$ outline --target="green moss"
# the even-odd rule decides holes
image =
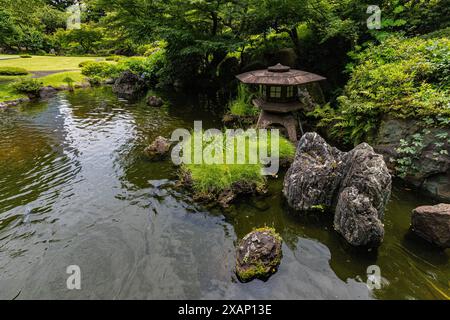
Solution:
[[[255,279],[260,279],[264,280],[268,278],[276,272],[281,262],[282,255],[280,251],[280,254],[268,264],[265,264],[260,261],[243,261],[247,264],[251,264],[251,267],[244,269],[238,267],[236,270],[237,277],[243,282],[247,282]],[[277,240],[281,243],[283,241],[281,237],[274,228],[266,227],[261,228],[253,229],[253,232],[267,232]]]

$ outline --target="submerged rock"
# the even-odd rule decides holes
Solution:
[[[145,149],[146,154],[151,160],[156,161],[162,160],[166,157],[167,157],[170,151],[171,146],[171,142],[167,139],[163,137],[159,136],[155,140],[150,146]]]
[[[159,107],[163,106],[164,102],[160,97],[153,96],[149,96],[147,99],[147,104],[152,107]]]
[[[442,248],[450,248],[450,204],[441,204],[434,206],[422,206],[413,210],[412,215],[412,230],[421,237],[430,242]]]
[[[248,282],[257,278],[262,280],[266,280],[277,271],[281,262],[282,254],[282,238],[276,233],[274,229],[268,228],[262,228],[254,231],[244,237],[237,248],[236,273],[239,279],[243,282]]]
[[[124,71],[116,81],[113,87],[113,92],[121,96],[129,98],[133,97],[142,92],[146,87],[145,83],[143,79],[137,75],[129,71]]]
[[[342,152],[330,146],[316,133],[307,133],[301,138],[294,162],[288,171],[284,183],[283,192],[290,206],[299,211],[309,211],[318,208],[329,208],[335,212],[334,227],[349,243],[355,246],[377,246],[382,242],[384,235],[383,219],[385,207],[389,199],[391,191],[391,177],[382,156],[375,153],[373,149],[367,144],[361,144],[348,153]]]
[[[47,86],[42,88],[39,90],[39,96],[41,99],[45,99],[50,98],[56,95],[58,91],[57,89],[51,86]]]

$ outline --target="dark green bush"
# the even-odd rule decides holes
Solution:
[[[86,61],[81,61],[83,62],[79,63],[79,66],[78,64],[79,68],[83,68],[84,67],[88,64],[95,62],[96,61],[88,60]]]
[[[448,93],[450,85],[450,42],[449,38],[431,39],[425,39],[418,37],[407,39],[399,37],[390,37],[378,46],[371,45],[366,50],[352,54],[355,63],[349,66],[351,77],[344,90],[344,95],[338,98],[338,108],[334,109],[329,106],[317,110],[311,114],[321,120],[320,125],[331,128],[331,133],[338,138],[343,138],[345,142],[356,144],[365,140],[370,141],[378,126],[382,117],[388,115],[397,118],[411,118],[421,120],[428,118],[450,117],[450,97]]]
[[[89,62],[91,63],[86,63],[82,68],[82,74],[88,77],[95,77],[93,76],[99,77],[104,79],[109,78],[117,78],[120,73],[120,72],[119,68],[115,65],[104,62]]]
[[[32,56],[30,55],[21,55],[20,58],[32,58]]]
[[[12,88],[18,92],[28,94],[37,95],[42,88],[43,86],[42,82],[39,81],[35,79],[22,79],[17,81],[12,84]]]
[[[27,70],[23,68],[13,67],[0,67],[0,75],[7,76],[12,76],[27,75],[28,73],[28,71]]]

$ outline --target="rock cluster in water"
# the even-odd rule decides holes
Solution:
[[[159,136],[155,140],[152,144],[145,149],[145,152],[149,159],[153,161],[158,161],[162,160],[167,157],[170,151],[171,147],[171,142],[167,139],[163,137]]]
[[[450,248],[450,204],[441,204],[434,206],[422,206],[415,209],[412,214],[412,230],[421,237],[430,242],[442,248]]]
[[[316,133],[306,133],[300,141],[294,162],[288,171],[285,178],[283,192],[290,206],[299,211],[308,211],[320,208],[330,208],[335,212],[334,221],[334,227],[349,243],[355,246],[366,246],[375,247],[381,244],[384,236],[383,220],[385,207],[390,197],[392,180],[387,167],[382,156],[375,153],[373,149],[368,144],[364,143],[347,153],[341,151],[327,144],[325,140]]]
[[[267,280],[270,276],[276,272],[280,264],[282,256],[282,238],[276,233],[274,229],[268,228],[262,228],[254,231],[245,236],[237,247],[236,273],[239,279],[243,282],[248,282],[255,279]]]

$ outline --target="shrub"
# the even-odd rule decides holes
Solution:
[[[310,114],[320,119],[320,126],[331,128],[331,134],[338,138],[343,138],[344,142],[356,144],[365,140],[371,141],[382,117],[388,115],[397,118],[412,118],[422,120],[429,117],[450,117],[450,98],[448,91],[450,84],[450,40],[446,38],[436,39],[425,39],[417,37],[408,39],[397,37],[391,37],[378,46],[371,45],[365,50],[351,54],[356,62],[348,67],[352,75],[344,90],[344,95],[338,98],[338,109],[333,109],[329,105]]]
[[[104,79],[107,78],[113,78],[117,77],[120,73],[120,69],[116,66],[115,65],[104,62],[89,62],[91,63],[86,63],[82,69],[82,74],[88,77],[99,77]]]
[[[12,84],[12,88],[18,92],[28,94],[37,95],[42,88],[43,86],[42,82],[39,81],[35,79],[22,79],[17,81]]]
[[[32,56],[30,55],[21,55],[20,58],[25,58],[23,59],[32,58]]]
[[[88,64],[95,62],[91,60],[86,60],[88,61],[83,61],[80,63],[79,64],[79,68],[83,68],[84,67]]]
[[[105,60],[108,61],[112,61],[117,62],[121,60],[122,58],[121,56],[117,55],[111,55],[113,56],[106,57]]]
[[[246,85],[240,84],[238,88],[238,94],[236,99],[230,103],[229,108],[231,114],[238,116],[254,116],[259,114],[259,110],[253,106],[252,100],[254,96],[250,91]]]
[[[145,58],[143,57],[134,57],[120,60],[117,65],[117,68],[122,71],[128,70],[143,77],[147,81],[152,83],[156,83],[160,80],[163,69],[166,61],[165,51],[161,49],[150,56]]]
[[[27,70],[23,68],[13,67],[0,67],[0,75],[9,76],[27,75],[28,73],[28,71]]]

